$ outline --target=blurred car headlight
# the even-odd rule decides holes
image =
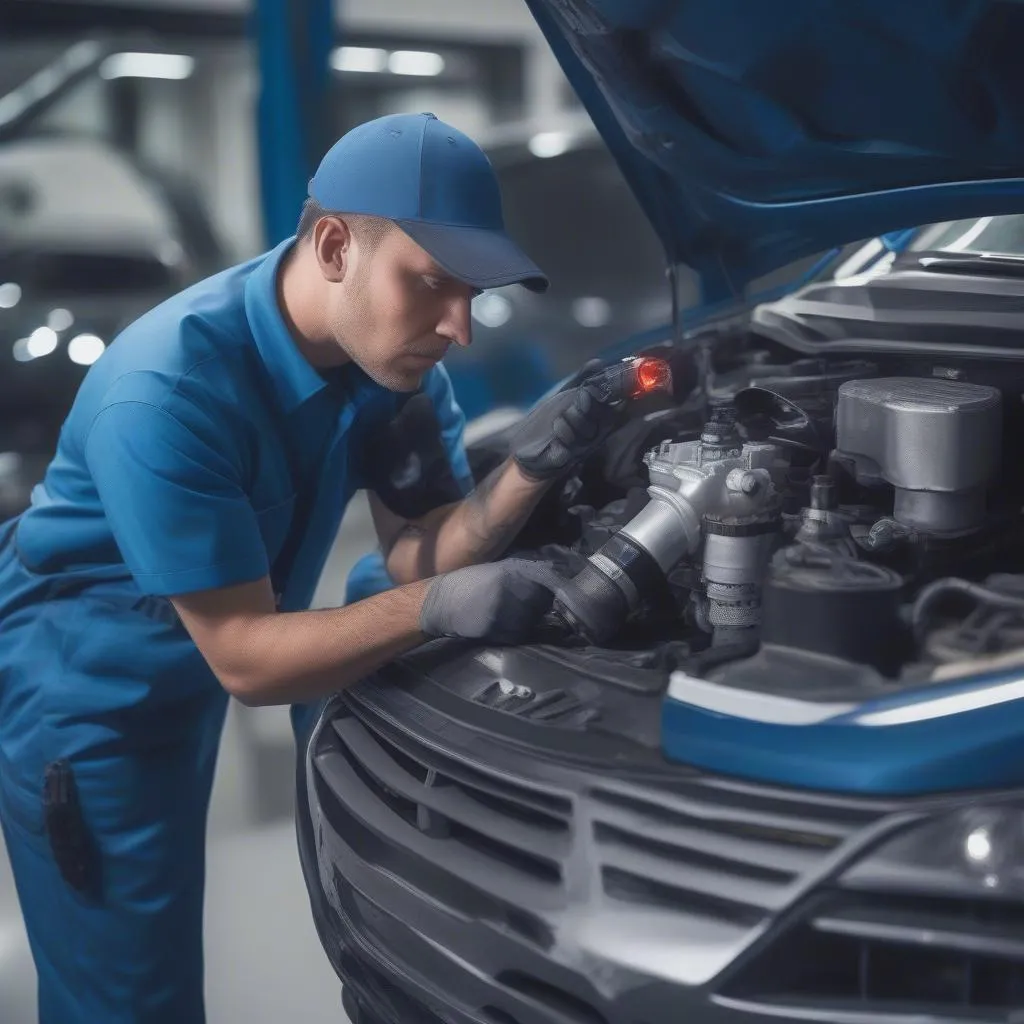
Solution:
[[[998,895],[1013,900],[1024,900],[1024,805],[1009,803],[972,806],[929,819],[908,828],[882,845],[842,876],[843,884],[857,888],[890,889],[962,896]]]

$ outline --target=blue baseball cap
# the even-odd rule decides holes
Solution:
[[[448,273],[475,288],[486,289],[519,283],[534,291],[545,291],[549,280],[505,232],[499,183],[488,157],[472,139],[429,113],[388,115],[357,126],[340,139],[324,157],[309,185],[309,195],[324,209],[341,213],[372,215],[394,221]]]

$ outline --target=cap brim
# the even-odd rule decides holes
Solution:
[[[544,292],[550,283],[543,273],[504,232],[485,229],[400,220],[398,224],[404,232],[433,257],[440,267],[458,279],[474,287],[485,290],[518,283],[532,291]]]

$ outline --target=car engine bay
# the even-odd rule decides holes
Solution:
[[[1024,662],[1024,547],[1021,540],[1024,476],[1020,475],[1023,368],[1009,361],[941,362],[932,357],[808,358],[737,330],[735,338],[718,331],[681,345],[667,343],[637,354],[667,360],[672,370],[672,391],[655,390],[630,403],[622,425],[572,479],[542,502],[511,553],[550,561],[567,577],[539,641],[582,659],[688,674],[766,691],[862,698],[907,686]]]

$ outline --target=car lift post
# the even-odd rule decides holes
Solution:
[[[329,132],[330,55],[335,42],[335,16],[333,0],[257,0],[253,13],[253,30],[258,50],[259,94],[257,114],[261,196],[264,232],[267,243],[272,247],[294,233],[311,175],[330,143]]]

